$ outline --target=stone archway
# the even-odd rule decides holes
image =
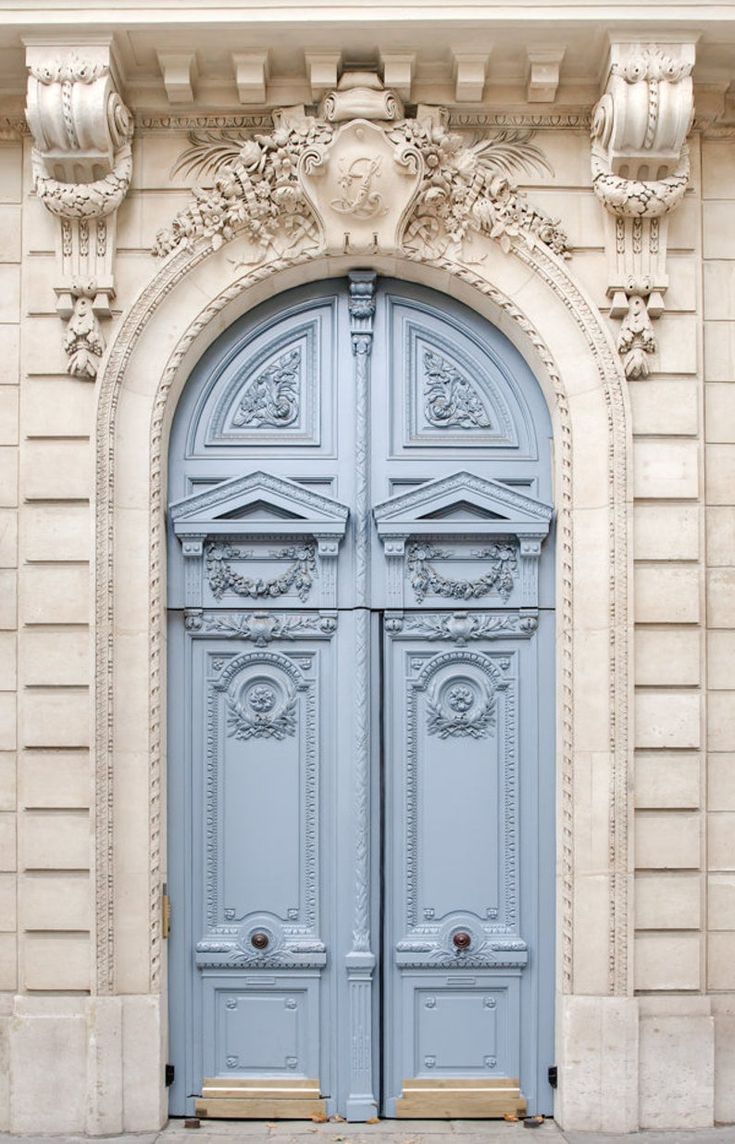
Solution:
[[[97,994],[151,996],[150,1012],[163,1044],[165,959],[160,922],[160,894],[165,875],[164,737],[165,457],[173,409],[193,363],[228,324],[267,297],[300,283],[366,268],[433,287],[460,299],[499,326],[525,356],[544,389],[554,426],[559,620],[557,713],[558,955],[557,1053],[560,1075],[558,1114],[563,1124],[623,1129],[636,1125],[636,1078],[630,1067],[630,1046],[637,1036],[637,1015],[630,982],[629,738],[629,477],[630,452],[628,404],[618,360],[603,321],[563,259],[523,226],[499,243],[486,232],[474,235],[470,259],[459,249],[402,248],[394,233],[375,243],[380,253],[345,254],[339,234],[316,245],[305,232],[284,254],[271,245],[253,267],[251,237],[236,233],[223,242],[209,234],[176,248],[131,308],[112,343],[100,380],[97,432],[96,568],[97,680],[96,716]],[[150,1068],[150,1092],[138,1094],[154,1121],[161,1104],[160,1059]],[[591,853],[574,823],[604,823],[605,854]],[[566,1054],[567,1038],[585,1045],[584,1061]],[[606,1054],[606,1083],[599,1082],[603,1049]],[[615,1089],[614,1107],[604,1091]]]

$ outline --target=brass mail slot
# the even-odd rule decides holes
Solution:
[[[195,1109],[197,1117],[232,1119],[309,1119],[315,1116],[326,1116],[326,1101],[320,1096],[320,1084],[318,1079],[243,1079],[209,1078],[203,1081],[202,1096],[196,1103]]]
[[[526,1102],[520,1091],[518,1078],[468,1079],[457,1080],[448,1078],[426,1079],[404,1079],[402,1097],[396,1102],[396,1118],[443,1119],[501,1118],[507,1115],[522,1116],[526,1110]]]

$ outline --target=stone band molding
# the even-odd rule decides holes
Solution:
[[[668,215],[681,203],[689,181],[689,156],[685,141],[693,121],[693,85],[691,76],[695,55],[695,42],[670,44],[613,42],[609,51],[606,90],[593,111],[591,159],[593,187],[605,209],[610,317],[623,319],[617,341],[627,378],[637,379],[649,375],[649,359],[657,347],[651,319],[661,315],[668,283],[666,268]]]
[[[111,316],[110,304],[114,296],[114,264],[117,212],[131,181],[133,119],[113,84],[110,42],[71,46],[52,57],[48,47],[28,42],[26,52],[28,75],[26,117],[33,137],[32,166],[35,191],[46,208],[58,218],[56,299],[56,310],[67,323],[64,341],[70,375],[95,380],[105,345],[99,318]]]

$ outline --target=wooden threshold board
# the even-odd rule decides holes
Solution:
[[[396,1103],[396,1117],[400,1119],[414,1118],[419,1119],[488,1119],[501,1118],[507,1115],[522,1116],[526,1110],[526,1102],[520,1091],[518,1078],[496,1078],[485,1080],[457,1080],[443,1079],[408,1079],[404,1081],[402,1095]]]
[[[202,1097],[196,1101],[195,1114],[202,1118],[243,1119],[286,1119],[303,1120],[326,1115],[326,1101],[320,1097],[320,1081],[312,1079],[277,1080],[208,1078],[203,1082]]]

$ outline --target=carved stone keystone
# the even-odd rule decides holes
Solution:
[[[105,345],[99,319],[110,316],[110,302],[114,295],[114,266],[116,213],[127,192],[132,174],[132,119],[113,83],[110,42],[98,42],[66,47],[54,55],[47,45],[28,43],[26,54],[28,78],[26,116],[33,138],[32,165],[35,191],[47,209],[58,218],[57,247],[56,309],[67,325],[64,343],[71,375],[94,380]]]
[[[605,92],[594,110],[592,130],[592,184],[606,211],[606,244],[608,255],[608,295],[611,299],[610,316],[623,319],[617,342],[628,378],[647,377],[656,342],[651,321],[662,313],[668,281],[666,270],[668,215],[682,201],[688,182],[690,164],[685,140],[693,119],[693,90],[691,74],[695,55],[695,44],[612,43]]]

